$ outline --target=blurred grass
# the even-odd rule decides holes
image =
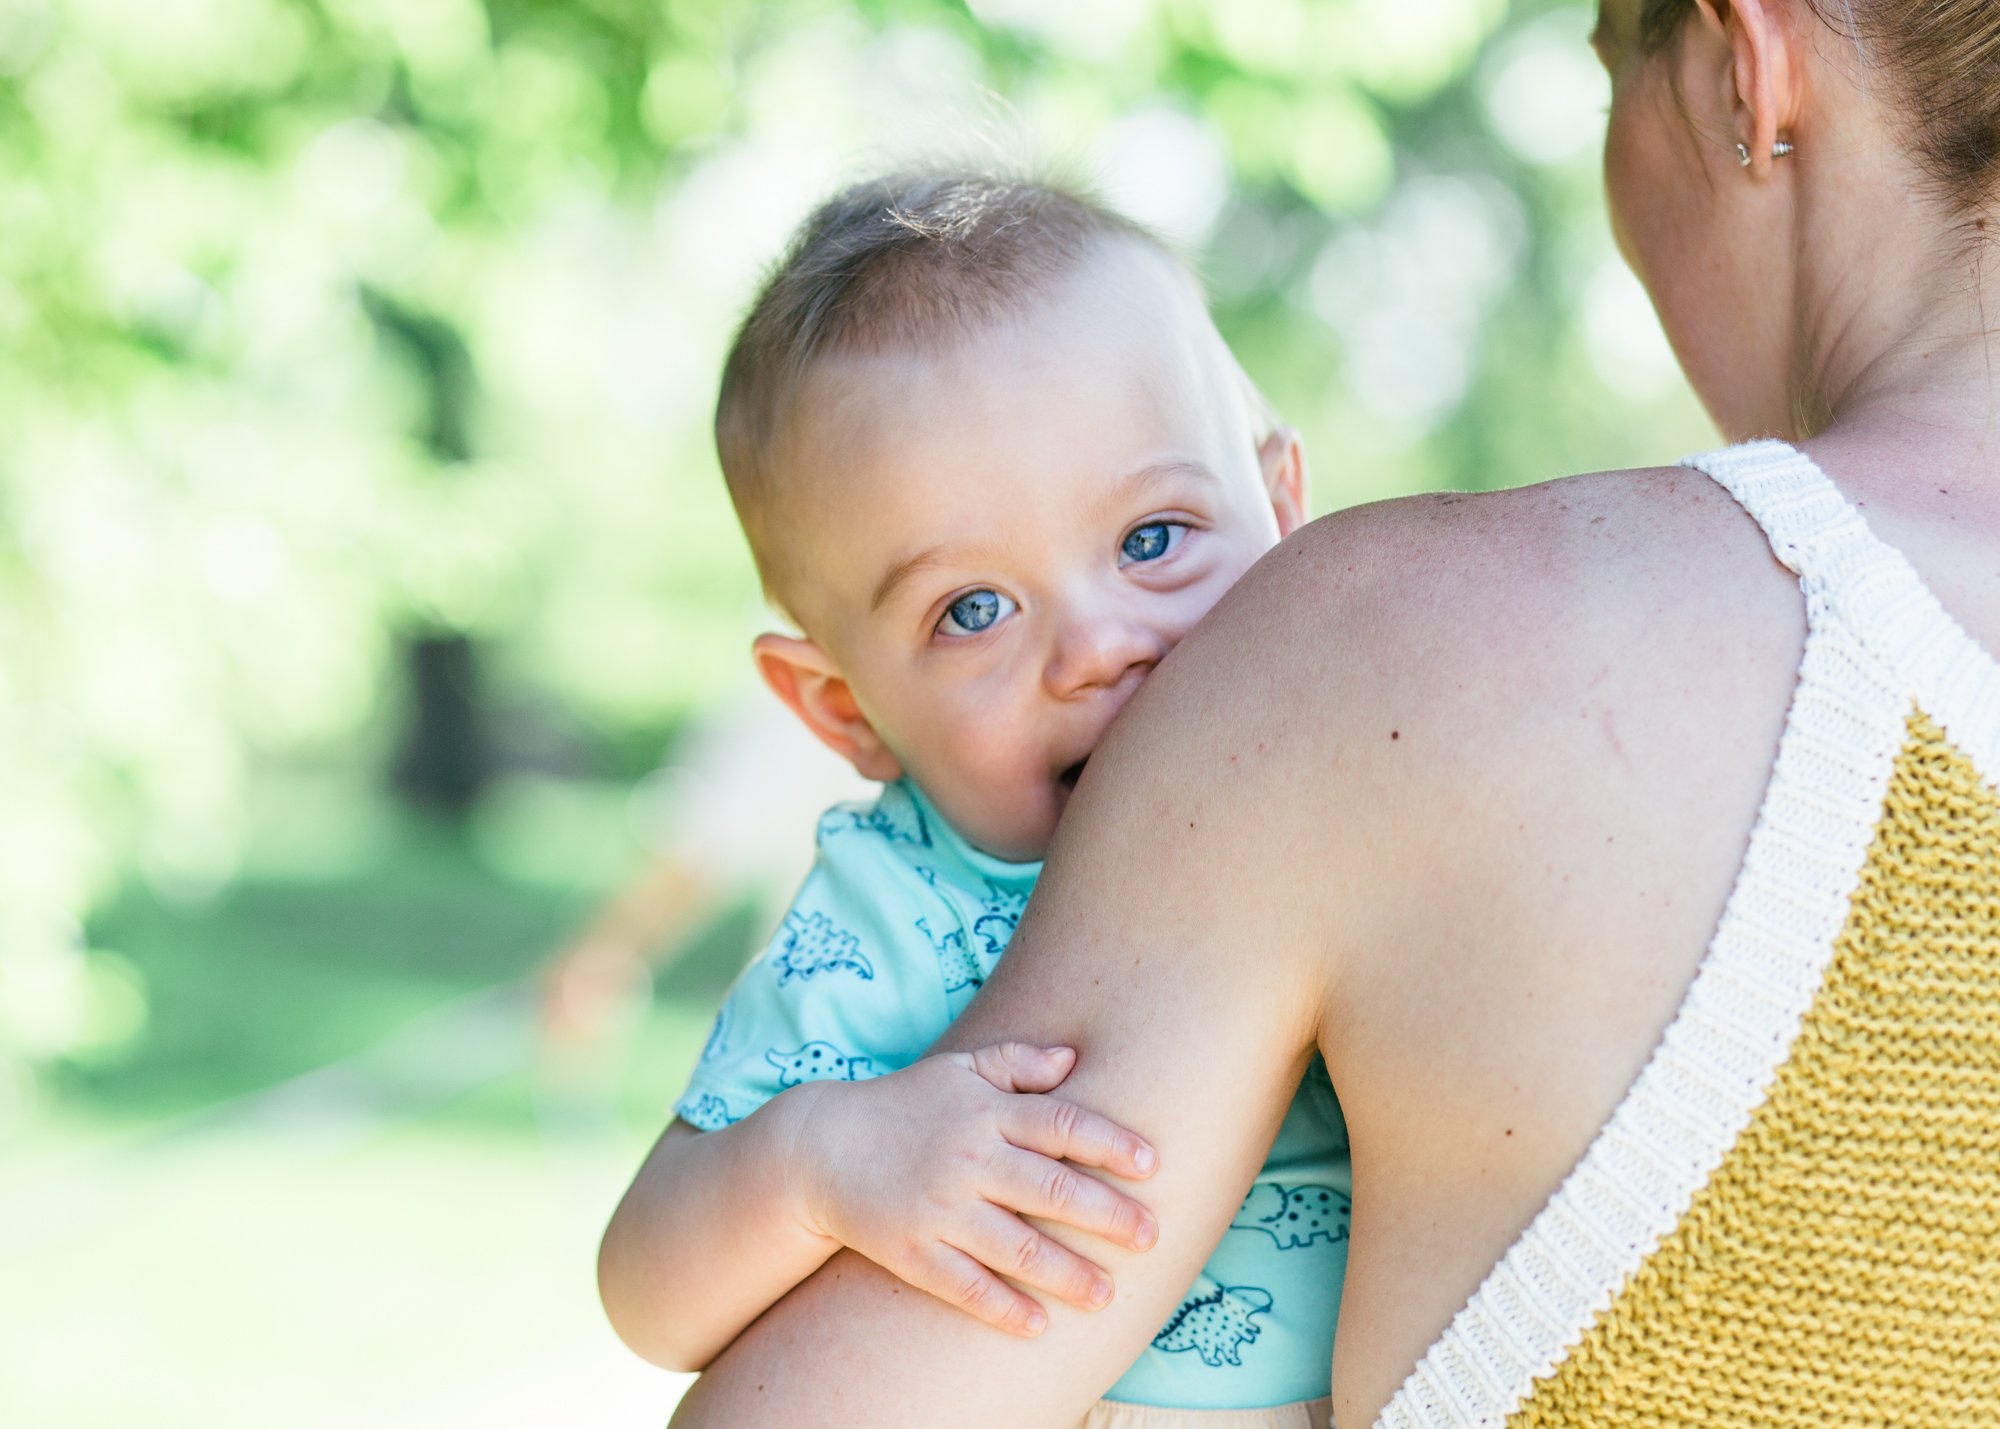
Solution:
[[[166,1117],[253,1092],[361,1051],[411,1019],[473,992],[529,977],[602,894],[596,886],[551,888],[500,875],[481,857],[461,828],[407,814],[364,867],[335,878],[244,880],[207,905],[176,905],[136,882],[90,920],[90,945],[116,951],[138,969],[148,989],[148,1030],[113,1065],[62,1064],[55,1083],[61,1094],[114,1117]],[[659,976],[656,992],[663,1011],[706,1019],[751,950],[757,909],[747,901],[724,911],[688,941]],[[650,1104],[654,1130],[678,1084]]]
[[[497,874],[464,831],[411,814],[394,820],[371,854],[337,878],[249,878],[204,907],[174,906],[137,884],[105,907],[88,929],[94,946],[116,949],[146,980],[152,1021],[126,1058],[113,1066],[64,1066],[35,1122],[0,1146],[0,1421],[13,1429],[110,1429],[110,1425],[227,1426],[658,1424],[684,1381],[650,1369],[619,1348],[597,1311],[592,1272],[595,1236],[698,1056],[714,1006],[751,948],[758,912],[748,903],[718,915],[659,977],[655,1000],[625,1038],[581,1055],[554,1055],[537,1040],[532,972],[597,897],[594,887],[542,887]]]
[[[241,883],[208,907],[175,907],[140,885],[129,889],[89,924],[91,945],[119,951],[142,972],[150,993],[150,1028],[129,1059],[112,1068],[70,1071],[71,1090],[104,1109],[141,1116],[170,1114],[259,1089],[358,1051],[402,1022],[454,997],[526,974],[578,912],[576,899],[504,881],[476,862],[456,832],[411,819],[366,873],[334,881]]]
[[[438,1113],[389,1124],[358,1145],[326,1147],[306,1124],[231,1123],[78,1147],[0,1166],[8,1294],[0,1299],[0,1420],[23,1429],[96,1429],[100,1426],[428,1425],[660,1424],[680,1384],[625,1355],[596,1316],[591,1271],[595,1234],[626,1159],[599,1143],[565,1146],[469,1124],[464,1112],[495,1096],[518,1107],[523,1088],[500,1085]]]

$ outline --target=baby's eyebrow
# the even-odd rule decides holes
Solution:
[[[1128,474],[1120,484],[1125,490],[1134,491],[1179,479],[1191,477],[1202,482],[1212,484],[1220,479],[1205,463],[1190,459],[1178,458],[1150,464]]]
[[[878,612],[900,586],[912,577],[941,562],[946,552],[945,546],[934,546],[892,567],[878,584],[871,599],[870,614]]]

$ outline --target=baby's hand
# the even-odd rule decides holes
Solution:
[[[1006,1043],[972,1052],[935,1055],[888,1076],[864,1082],[818,1082],[799,1135],[802,1204],[811,1228],[864,1254],[906,1281],[1009,1333],[1033,1337],[1048,1323],[1040,1304],[1000,1280],[1002,1274],[1083,1309],[1102,1308],[1114,1293],[1110,1275],[1020,1219],[1028,1215],[1084,1230],[1137,1252],[1152,1247],[1158,1226],[1144,1205],[1061,1162],[1066,1160],[1136,1180],[1152,1175],[1158,1156],[1144,1140],[1099,1116],[1043,1094],[1061,1084],[1075,1063],[1074,1050]]]

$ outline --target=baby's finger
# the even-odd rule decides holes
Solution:
[[[1094,1177],[1032,1152],[1009,1148],[993,1158],[982,1194],[993,1204],[1020,1215],[1031,1216],[1080,1229],[1128,1249],[1146,1252],[1158,1241],[1158,1224],[1146,1206]]]
[[[1074,1066],[1075,1052],[1067,1047],[1042,1048],[1019,1042],[1006,1042],[981,1048],[970,1054],[974,1070],[998,1090],[1011,1093],[1044,1093],[1061,1084]]]
[[[933,1242],[914,1264],[887,1267],[904,1280],[997,1329],[1025,1338],[1038,1336],[1047,1326],[1047,1313],[1035,1299],[1006,1285],[977,1258],[951,1245]]]
[[[996,1206],[986,1206],[954,1235],[953,1244],[995,1272],[1084,1310],[1097,1310],[1110,1302],[1114,1289],[1110,1274]]]
[[[1000,1131],[1014,1145],[1056,1159],[1101,1168],[1128,1179],[1145,1179],[1157,1168],[1157,1153],[1144,1139],[1105,1118],[1063,1100],[1041,1096],[1026,1096],[1011,1099],[1000,1108]]]

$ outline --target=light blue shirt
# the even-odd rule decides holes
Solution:
[[[688,1089],[674,1110],[699,1129],[714,1130],[745,1117],[783,1089],[811,1080],[872,1078],[920,1059],[990,975],[1010,940],[1042,865],[1004,863],[975,849],[949,827],[912,784],[887,785],[875,805],[838,805],[819,821],[817,860],[771,944],[743,971],[720,1012]],[[1255,1408],[1317,1398],[1329,1393],[1331,1352],[1347,1253],[1352,1175],[1344,1123],[1323,1064],[1315,1058],[1248,1197],[1190,1292],[1108,1397],[1126,1402],[1191,1409]]]

